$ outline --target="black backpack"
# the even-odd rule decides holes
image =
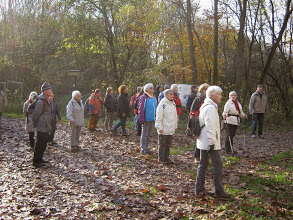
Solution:
[[[136,113],[138,113],[139,103],[139,101],[142,95],[138,97],[135,101],[133,107]]]
[[[90,111],[90,107],[89,102],[90,97],[86,99],[84,106],[84,111]]]
[[[201,127],[200,125],[199,118],[190,116],[190,118],[188,122],[188,127],[191,131],[193,135],[197,138],[200,134],[202,129],[205,125],[204,123]],[[203,108],[207,106],[206,104]]]

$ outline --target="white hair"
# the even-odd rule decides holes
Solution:
[[[145,85],[144,88],[144,92],[147,93],[151,87],[154,87],[152,83],[149,83]]]
[[[170,89],[167,89],[163,91],[164,96],[165,96],[170,93],[174,91]]]
[[[224,91],[218,86],[209,86],[206,92],[206,96],[210,98],[214,97],[216,94],[220,92],[221,93]]]
[[[81,95],[81,93],[77,90],[76,90],[72,92],[72,98],[74,98],[79,95]]]
[[[229,97],[231,97],[232,94],[235,94],[237,97],[237,95],[236,91],[232,91],[229,93]]]
[[[34,91],[30,93],[29,98],[29,99],[32,98],[36,97],[36,99],[38,95],[37,92]]]
[[[172,84],[170,89],[173,90],[177,88],[178,88],[178,84]]]

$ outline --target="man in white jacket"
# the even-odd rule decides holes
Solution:
[[[158,157],[159,161],[165,164],[168,164],[173,163],[169,158],[170,146],[171,148],[173,134],[174,134],[177,128],[177,114],[176,105],[173,101],[173,99],[174,95],[172,89],[168,89],[163,92],[164,93],[164,97],[159,104],[157,108],[156,115],[155,128],[157,129],[159,141],[159,150]]]
[[[199,120],[201,126],[205,125],[204,126],[201,131],[201,133],[198,137],[197,142],[197,148],[200,149],[200,162],[198,168],[196,182],[196,195],[201,197],[201,194],[206,194],[207,192],[204,185],[205,183],[205,175],[209,162],[209,158],[211,158],[213,164],[214,172],[215,196],[221,198],[230,198],[231,194],[226,193],[223,188],[222,181],[222,177],[223,163],[220,154],[221,147],[220,142],[220,123],[218,111],[218,105],[222,98],[222,89],[217,86],[211,86],[207,89],[206,96],[207,96],[203,104],[200,109]]]

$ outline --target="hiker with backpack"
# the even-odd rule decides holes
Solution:
[[[197,172],[196,183],[196,196],[201,196],[208,193],[207,189],[205,187],[205,180],[206,170],[209,164],[209,158],[211,158],[213,166],[213,171],[215,190],[215,196],[219,198],[229,198],[233,195],[225,192],[223,186],[222,182],[223,168],[223,164],[222,159],[220,155],[221,146],[220,139],[220,123],[218,111],[218,106],[221,101],[222,97],[222,89],[217,86],[210,86],[206,93],[207,97],[204,102],[200,109],[199,118],[200,125],[203,126],[199,135],[197,139],[197,148],[200,149],[200,160]]]
[[[25,131],[28,132],[29,136],[29,140],[31,148],[34,149],[35,145],[35,141],[34,136],[35,136],[36,128],[33,124],[32,117],[35,107],[35,105],[38,99],[38,94],[34,91],[30,93],[30,94],[27,101],[24,104],[23,108],[23,112],[25,116]]]
[[[192,118],[198,118],[199,116],[199,110],[200,108],[203,104],[206,97],[206,92],[209,86],[207,83],[206,83],[199,85],[199,91],[198,89],[199,94],[194,100],[192,103],[190,110],[189,118],[186,131],[188,136],[192,135],[192,129],[189,128],[192,121],[189,120]],[[194,159],[196,163],[199,161],[200,157],[200,152],[198,148],[196,146],[194,154]]]
[[[252,94],[249,105],[249,111],[253,118],[252,119],[252,127],[251,136],[252,138],[256,138],[256,132],[257,122],[259,126],[258,129],[258,137],[260,138],[264,138],[263,135],[263,126],[265,114],[269,113],[268,112],[268,98],[266,94],[263,90],[263,85],[259,84],[257,86],[257,90]]]
[[[57,103],[54,99],[54,95],[50,96],[50,100],[52,107],[52,118],[53,116],[52,123],[52,129],[50,133],[49,139],[49,143],[54,144],[56,144],[56,142],[54,142],[55,132],[57,128],[57,118],[58,116],[58,121],[61,122],[61,116],[60,111],[58,107]]]
[[[171,164],[174,162],[173,161],[169,159],[170,148],[172,144],[172,139],[175,132],[177,128],[177,115],[176,106],[172,99],[174,98],[173,91],[170,89],[164,91],[165,98],[161,100],[161,101],[158,106],[156,111],[156,115],[155,128],[157,129],[158,135],[158,141],[159,145],[158,152],[158,160],[164,164]]]
[[[176,105],[177,115],[179,121],[179,118],[182,112],[181,101],[179,97],[178,89],[179,89],[177,84],[172,84],[171,86],[171,90],[173,90],[174,99],[173,100]]]
[[[96,127],[100,117],[101,117],[101,107],[103,100],[101,97],[101,93],[100,89],[95,89],[94,93],[92,93],[89,99],[89,105],[90,117],[88,125],[88,129],[91,133],[92,132],[96,131]]]
[[[138,113],[139,102],[142,95],[144,94],[143,89],[142,87],[140,93],[138,93],[138,95],[134,103],[133,110],[134,110],[135,118],[138,120],[134,121],[136,122],[137,131],[136,129],[137,135],[137,136],[141,136],[142,128],[142,126],[138,119]]]
[[[3,91],[0,90],[0,130],[2,127],[1,122],[2,114],[4,110],[5,106],[6,108],[8,103],[7,100],[7,99]]]
[[[115,118],[115,116],[117,109],[117,99],[113,96],[114,92],[112,87],[108,87],[106,91],[106,96],[104,100],[105,114],[105,119],[104,126],[107,131],[109,131],[113,126],[113,122]]]
[[[225,119],[225,126],[227,131],[227,135],[225,139],[225,152],[228,153],[232,152],[233,154],[233,139],[236,134],[237,128],[240,123],[240,117],[245,118],[247,118],[247,115],[243,112],[241,104],[238,102],[237,97],[237,92],[233,91],[229,93],[229,99],[226,103],[224,107],[223,116],[224,121]]]
[[[152,83],[149,83],[144,86],[144,93],[141,97],[139,103],[138,114],[140,123],[142,124],[142,131],[140,143],[141,147],[141,153],[144,154],[150,153],[149,148],[148,150],[149,139],[151,135],[153,127],[154,127],[156,116],[155,117],[157,106],[157,101],[155,97],[154,96],[154,87]]]
[[[191,106],[194,100],[197,96],[198,90],[198,86],[194,85],[191,88],[191,92],[186,98],[186,104],[185,102],[186,106],[187,114],[191,113],[190,112]]]
[[[71,133],[71,151],[74,151],[79,149],[80,147],[78,146],[80,137],[81,129],[84,125],[84,107],[81,98],[82,97],[80,92],[76,90],[72,92],[72,98],[68,103],[66,107],[66,116],[70,123]]]
[[[43,83],[41,87],[42,92],[39,96],[37,101],[36,102],[34,110],[32,116],[33,125],[36,127],[37,131],[37,139],[35,147],[33,161],[33,165],[37,168],[44,166],[49,161],[47,161],[43,159],[43,155],[46,149],[48,141],[49,141],[49,133],[51,132],[52,128],[52,107],[50,102],[49,97],[53,95],[53,92],[51,87],[49,83]]]
[[[117,99],[117,115],[120,119],[120,120],[110,131],[114,134],[112,135],[117,135],[117,130],[120,126],[122,129],[122,136],[129,136],[129,135],[126,131],[126,121],[127,117],[130,117],[130,109],[128,97],[128,89],[126,85],[121,85],[118,89],[119,94],[120,94]]]

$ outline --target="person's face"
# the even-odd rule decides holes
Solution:
[[[75,100],[79,102],[80,101],[82,96],[80,95],[82,94],[79,94],[75,96]]]
[[[148,91],[151,95],[152,94],[154,93],[154,87],[150,87]]]
[[[221,92],[219,92],[215,94],[213,98],[212,96],[213,101],[217,104],[219,104],[221,101],[222,97]]]
[[[196,94],[198,91],[198,87],[197,87],[193,89]]]
[[[99,92],[95,94],[97,96],[95,97],[100,97],[100,92]]]
[[[206,91],[208,90],[202,90],[202,93],[206,95]]]
[[[174,92],[178,92],[178,87],[177,87],[173,89]]]
[[[52,89],[48,89],[48,90],[43,91],[44,96],[47,97],[53,96],[53,92]]]
[[[162,91],[162,87],[160,87],[159,89],[160,93]]]
[[[235,101],[236,99],[237,101],[237,94],[236,93],[232,93],[230,96],[231,100]]]
[[[110,90],[110,93],[108,94],[113,95],[114,92],[112,91],[114,90]]]
[[[263,89],[263,87],[257,87],[257,91],[260,93],[262,93]]]
[[[165,95],[165,96],[168,100],[173,101],[174,100],[174,96],[173,92],[171,92]]]

